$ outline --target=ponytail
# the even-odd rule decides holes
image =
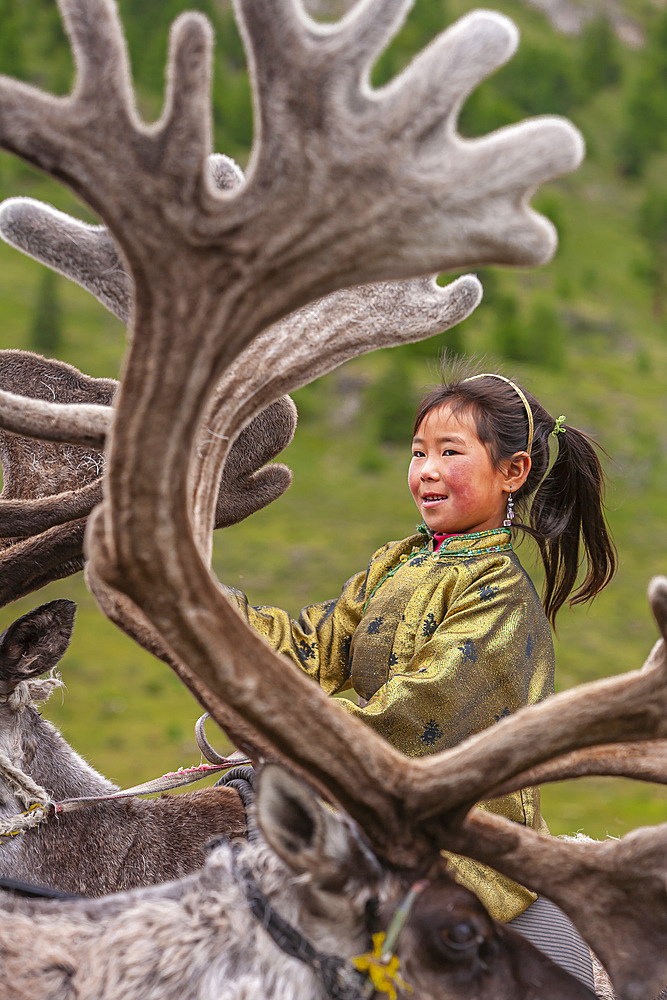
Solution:
[[[553,625],[557,612],[569,597],[570,606],[591,601],[610,581],[615,573],[617,562],[616,550],[607,527],[603,506],[605,477],[591,437],[569,425],[563,433],[557,433],[558,454],[550,471],[538,487],[530,507],[530,532],[537,541],[545,570],[544,607],[548,618]],[[580,552],[582,544],[586,566],[586,577],[571,598],[581,561]]]

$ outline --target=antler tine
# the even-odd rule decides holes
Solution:
[[[0,538],[17,538],[33,536],[48,529],[85,516],[102,498],[102,491],[100,482],[93,482],[77,490],[73,490],[34,500],[25,498],[13,500],[3,499],[0,493],[0,514],[2,518],[0,525]]]
[[[514,53],[519,41],[518,31],[511,20],[493,11],[476,11],[463,17],[414,58],[393,84],[388,84],[382,98],[387,113],[398,119],[402,131],[409,137],[420,133],[438,124],[440,119],[451,119],[453,107],[457,111],[471,92],[484,78],[504,64]],[[408,87],[416,94],[421,92],[422,100],[418,114],[401,115],[408,108],[401,108],[400,95],[394,101],[392,91]],[[424,86],[426,79],[434,86],[427,92]]]
[[[164,113],[158,125],[166,140],[162,170],[188,187],[180,193],[185,203],[196,193],[203,180],[201,166],[211,147],[212,141],[210,94],[213,38],[211,26],[204,16],[192,11],[179,16],[173,24],[170,34],[168,82]]]
[[[127,95],[132,93],[129,58],[116,7],[112,0],[96,0],[95,5],[83,0],[57,0],[67,34],[70,40],[77,73],[76,82],[72,97],[75,102],[94,104],[96,115],[104,114],[105,108],[112,107],[115,115],[119,103],[127,105],[127,110],[131,111],[131,104],[125,100]]]
[[[504,795],[521,788],[553,782],[595,775],[625,777],[634,779],[667,784],[667,740],[651,740],[651,741],[602,745],[573,751],[521,772],[508,781],[489,789],[484,797],[489,799]]]
[[[69,278],[89,291],[111,312],[125,324],[129,322],[131,300],[133,296],[133,282],[123,265],[112,237],[106,227],[89,225],[50,206],[30,198],[16,197],[5,200],[0,207],[0,234],[7,243]]]
[[[83,546],[86,518],[79,518],[43,531],[36,536],[15,542],[8,548],[0,552],[0,608],[52,582],[72,575],[83,568]]]
[[[20,396],[0,389],[0,426],[3,430],[40,440],[66,443],[100,449],[110,426],[110,413],[107,407],[90,404],[73,404],[57,403]]]
[[[661,634],[663,642],[667,644],[667,577],[663,576],[656,576],[650,581],[648,589],[648,597],[652,612]]]
[[[667,953],[664,948],[667,931],[665,848],[667,841],[667,824],[635,830],[619,840],[609,840],[597,843],[548,837],[496,815],[475,810],[464,820],[459,837],[447,837],[447,848],[480,860],[552,899],[568,914],[609,972],[619,1000],[652,1000],[667,983]]]

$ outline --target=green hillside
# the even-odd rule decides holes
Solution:
[[[274,603],[296,613],[303,604],[331,597],[379,544],[412,531],[416,513],[405,485],[413,406],[424,388],[436,381],[443,349],[486,357],[485,366],[516,374],[555,413],[595,435],[607,452],[609,518],[621,558],[617,578],[589,609],[561,612],[557,645],[558,683],[561,688],[639,667],[657,637],[645,596],[649,577],[667,570],[667,433],[665,420],[667,223],[667,12],[640,0],[628,0],[624,10],[651,40],[639,50],[620,43],[603,16],[593,17],[579,36],[558,35],[542,15],[510,0],[492,5],[512,17],[522,30],[517,57],[473,94],[462,114],[462,131],[472,136],[532,114],[564,113],[580,127],[587,141],[588,157],[579,172],[542,188],[534,202],[559,228],[560,248],[552,263],[535,271],[487,270],[481,273],[486,299],[471,318],[441,338],[360,358],[296,394],[301,424],[285,458],[296,474],[293,488],[276,504],[216,538],[214,564],[220,579],[246,590],[253,603]],[[104,620],[77,576],[0,611],[0,629],[20,613],[54,596],[72,597],[80,605],[75,638],[62,666],[67,693],[44,710],[92,763],[120,783],[129,783],[199,760],[191,730],[199,708],[163,664],[151,660]],[[36,349],[71,362],[92,375],[117,376],[126,338],[121,325],[82,291],[1,244],[0,249],[0,346]],[[187,3],[182,0],[120,0],[143,113],[148,119],[159,115],[168,22],[183,9],[195,7],[211,16],[217,35],[214,102],[216,147],[246,163],[253,122],[241,47],[228,9],[212,1]],[[667,795],[649,786],[601,779],[545,789],[545,813],[554,832],[584,831],[598,837],[667,818]],[[52,0],[0,0],[0,69],[64,94],[71,83],[71,61]],[[391,76],[440,29],[471,8],[459,0],[416,0],[415,12],[374,73],[377,86]],[[3,153],[0,157],[0,196],[29,195],[90,218],[69,193]],[[534,567],[528,542],[520,551],[526,564]]]

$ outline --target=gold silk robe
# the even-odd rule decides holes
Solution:
[[[304,608],[297,622],[279,608],[251,607],[242,593],[225,588],[251,626],[278,652],[288,657],[332,695],[351,686],[360,698],[360,705],[339,698],[341,708],[355,715],[408,756],[419,756],[450,748],[526,704],[533,704],[553,693],[554,653],[550,628],[536,590],[512,550],[509,529],[497,529],[447,538],[436,553],[431,539],[419,534],[383,546],[372,556],[367,568],[347,581],[338,599]],[[537,896],[477,862],[450,856],[455,876],[479,896],[494,917],[507,921],[520,914]],[[538,789],[530,788],[489,802],[484,807],[532,828],[547,831],[540,814]]]

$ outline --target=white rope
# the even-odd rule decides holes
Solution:
[[[52,673],[47,677],[40,679],[32,679],[19,682],[9,695],[0,696],[0,703],[6,703],[11,711],[19,714],[31,703],[39,704],[48,700],[55,689],[65,687],[60,674]]]
[[[16,793],[29,808],[24,812],[0,821],[0,837],[17,835],[35,827],[52,815],[60,815],[92,805],[141,795],[167,791],[193,783],[219,771],[229,769],[232,765],[249,764],[249,760],[237,752],[223,763],[215,765],[205,764],[168,773],[160,777],[125,790],[120,790],[105,795],[67,799],[60,802],[53,802],[44,789],[34,783],[30,777],[13,765],[5,755],[0,752],[0,771],[7,782],[12,785]]]
[[[34,805],[48,806],[52,801],[46,790],[39,785],[28,775],[15,765],[4,753],[0,752],[0,774],[8,783],[16,795],[23,803],[27,807]]]
[[[0,838],[7,836],[14,836],[25,832],[38,826],[48,816],[49,812],[48,808],[39,804],[34,804],[24,813],[12,816],[4,820],[0,820]]]

